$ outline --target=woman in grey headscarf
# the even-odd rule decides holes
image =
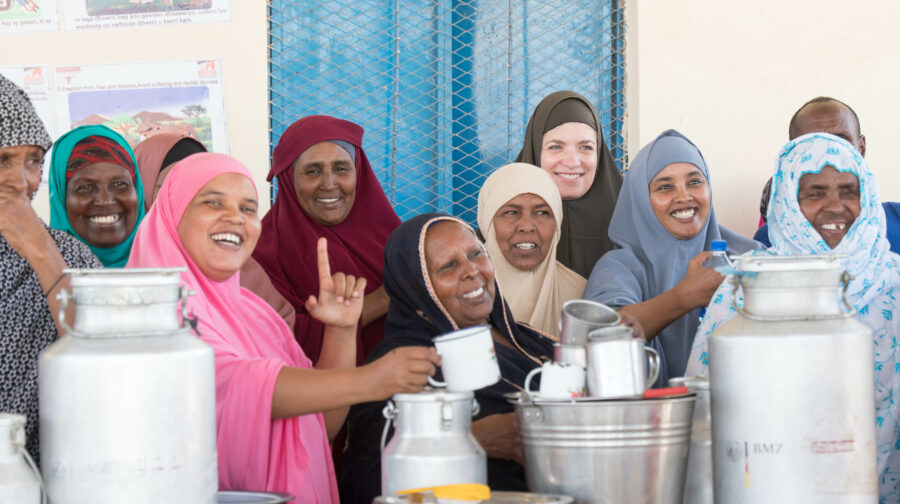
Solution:
[[[62,272],[64,268],[97,268],[102,265],[82,242],[64,232],[49,228],[38,217],[31,205],[31,200],[40,183],[43,157],[51,145],[51,139],[26,94],[13,83],[0,74],[0,336],[0,411],[20,413],[27,417],[26,432],[28,452],[38,461],[38,354],[58,337],[55,314],[60,310],[55,294],[68,283]]]
[[[708,168],[702,155],[695,145],[676,130],[667,130],[642,149],[631,164],[610,223],[609,237],[619,248],[605,254],[596,264],[590,276],[584,297],[607,304],[637,318],[652,346],[659,352],[662,362],[658,386],[667,383],[669,378],[683,375],[701,312],[724,277],[701,265],[709,256],[710,241],[718,239],[727,240],[729,253],[741,253],[760,246],[754,241],[740,236],[719,225],[712,207]]]

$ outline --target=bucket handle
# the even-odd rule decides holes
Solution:
[[[69,300],[73,298],[73,294],[64,288],[57,293],[56,297],[60,304],[58,315],[58,319],[61,327],[65,330],[66,334],[81,334],[69,325],[66,320],[66,311],[68,306]],[[196,291],[191,290],[184,286],[179,286],[179,300],[181,305],[182,321],[182,328],[186,328],[185,323],[196,331],[197,321],[197,317],[191,318],[189,315],[187,305],[187,298],[191,296],[196,295]]]
[[[24,425],[22,425],[12,433],[12,443],[14,447],[20,449],[27,464],[39,481],[41,490],[41,500],[42,504],[48,504],[48,497],[46,487],[43,479],[34,461],[25,447],[25,434]]]
[[[737,291],[740,286],[739,276],[736,275],[731,278],[732,288],[732,306],[738,314],[748,319],[758,321],[787,321],[810,320],[829,320],[847,318],[852,316],[857,312],[847,298],[847,293],[850,283],[854,277],[848,271],[844,271],[841,275],[842,292],[841,296],[844,307],[847,311],[843,313],[828,315],[802,316],[762,316],[750,314],[737,304]]]
[[[389,428],[392,422],[396,417],[398,411],[396,407],[391,401],[387,401],[386,405],[381,412],[386,420],[383,430],[380,445],[380,451],[383,452],[386,445]]]

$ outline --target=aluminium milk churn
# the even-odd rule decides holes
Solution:
[[[839,256],[741,256],[733,288],[743,287],[744,307],[734,306],[739,315],[712,332],[709,343],[715,502],[732,504],[785,502],[796,503],[875,503],[878,499],[874,395],[873,344],[871,331],[853,318],[853,310],[840,290],[851,280],[841,268]]]
[[[708,378],[699,376],[689,376],[669,379],[669,386],[685,386],[697,396],[693,412],[691,435],[691,442],[686,473],[683,504],[713,504],[713,480],[710,394]]]
[[[471,418],[478,413],[479,407],[472,391],[456,392],[427,388],[418,394],[395,394],[384,409],[383,413],[387,420],[382,438],[381,470],[382,474],[382,495],[393,495],[402,490],[458,483],[476,483],[487,484],[487,465],[485,452],[471,433]],[[386,447],[385,442],[389,426],[392,421],[395,429],[394,436]]]
[[[66,335],[42,352],[39,362],[39,391],[42,468],[49,497],[53,504],[107,504],[127,502],[133,504],[216,504],[217,480],[214,362],[212,349],[179,323],[179,301],[183,311],[188,292],[179,285],[182,268],[143,269],[65,270],[71,273],[72,294],[62,291],[60,316]],[[75,327],[69,327],[63,318],[67,303],[75,303]]]
[[[41,500],[41,482],[39,473],[25,450],[25,429],[26,419],[24,415],[9,413],[0,413],[0,504],[39,504]]]

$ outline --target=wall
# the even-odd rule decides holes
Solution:
[[[261,213],[268,209],[268,184],[264,181],[269,167],[268,124],[267,2],[232,0],[232,21],[123,30],[72,32],[59,31],[46,33],[0,36],[5,48],[2,65],[81,65],[107,63],[196,59],[221,59],[223,72],[229,153],[244,163],[253,173],[260,192]],[[49,206],[46,189],[41,189],[34,203],[40,216],[49,222]]]
[[[883,200],[900,201],[900,164],[890,152],[891,139],[900,134],[900,124],[893,118],[900,110],[900,94],[895,91],[900,78],[900,61],[898,55],[900,12],[892,2],[869,0],[851,3],[832,0],[807,0],[746,2],[646,0],[628,0],[628,141],[630,158],[664,129],[675,128],[691,138],[701,149],[710,167],[715,209],[720,223],[747,235],[756,229],[761,188],[771,173],[778,150],[787,140],[788,121],[797,108],[810,98],[821,95],[836,97],[855,108],[867,139],[867,158],[876,174]]]

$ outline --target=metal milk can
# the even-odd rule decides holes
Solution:
[[[212,349],[179,323],[178,304],[184,305],[189,292],[179,286],[181,268],[142,269],[66,270],[71,273],[72,293],[62,292],[60,316],[66,335],[42,352],[39,362],[39,394],[42,467],[50,500],[55,504],[167,503],[210,504],[216,503],[217,473],[214,361]],[[69,327],[63,320],[67,303],[75,303],[75,327]]]
[[[402,490],[458,483],[478,483],[487,484],[487,465],[485,452],[471,433],[471,418],[478,414],[479,407],[472,392],[449,392],[439,389],[427,389],[417,394],[395,394],[384,409],[383,414],[387,420],[381,442],[382,495],[393,495]],[[392,421],[395,429],[394,437],[385,447],[388,428]]]
[[[713,475],[711,417],[709,381],[706,377],[694,376],[673,378],[669,380],[669,386],[685,386],[697,396],[693,413],[690,450],[687,465],[683,504],[713,504]]]
[[[0,504],[39,504],[41,500],[41,482],[39,473],[25,450],[25,429],[26,419],[24,415],[9,413],[0,413]]]
[[[839,257],[827,256],[740,257],[734,287],[743,286],[744,307],[734,306],[739,315],[713,332],[709,340],[715,502],[732,504],[784,502],[799,503],[876,503],[878,499],[874,394],[873,343],[871,331],[853,318],[853,310],[840,291],[842,283],[845,291],[851,278],[841,269]]]

